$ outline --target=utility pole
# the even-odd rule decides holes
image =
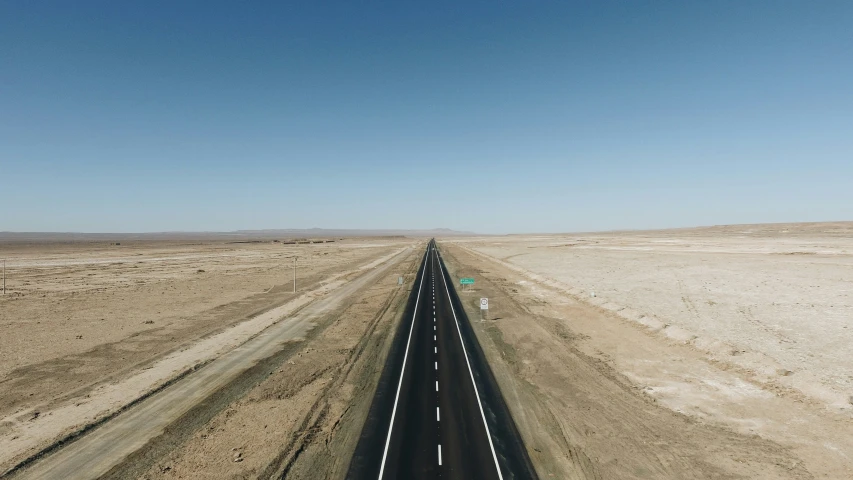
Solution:
[[[6,258],[4,258],[3,263],[3,295],[5,295],[6,291]]]
[[[293,258],[293,292],[295,295],[296,291],[296,266],[297,258],[295,255]]]

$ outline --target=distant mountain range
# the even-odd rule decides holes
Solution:
[[[227,232],[162,232],[140,233],[88,233],[66,232],[0,232],[0,241],[111,241],[152,240],[243,240],[347,237],[382,237],[395,236],[418,237],[437,237],[475,235],[475,233],[442,228],[423,230],[389,229],[334,229],[312,228],[310,229],[284,229],[242,230]]]

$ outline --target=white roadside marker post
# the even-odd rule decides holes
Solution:
[[[297,258],[295,255],[293,258],[293,292],[295,295],[296,291],[296,266]]]
[[[482,320],[485,320],[487,316],[488,308],[488,298],[481,298],[480,301],[480,307]]]

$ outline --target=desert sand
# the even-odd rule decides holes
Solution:
[[[537,237],[514,236],[485,242],[469,241],[462,245],[562,284],[565,288],[626,318],[648,326],[677,341],[683,341],[756,371],[758,375],[797,389],[838,409],[851,409],[850,398],[853,393],[853,297],[853,223],[845,224],[740,226],[646,232]]]
[[[738,226],[662,231],[564,235],[508,236],[448,239],[445,250],[456,275],[477,277],[477,287],[467,293],[469,315],[478,315],[479,296],[490,296],[489,317],[476,328],[505,395],[516,399],[513,412],[543,477],[586,478],[849,478],[853,471],[853,408],[851,395],[853,336],[849,279],[853,277],[853,223]]]
[[[277,242],[123,242],[119,245],[105,242],[10,242],[2,245],[2,256],[7,257],[7,293],[0,298],[0,387],[0,441],[5,445],[0,464],[1,472],[47,445],[119,409],[150,390],[236,346],[275,321],[412,246],[416,241],[400,238],[321,240],[316,243],[288,244]],[[292,293],[292,256],[297,256],[297,294]]]
[[[583,479],[677,478],[840,479],[853,477],[853,362],[853,306],[848,291],[853,272],[853,223],[711,227],[662,231],[577,234],[449,237],[438,242],[452,277],[474,276],[477,284],[460,295],[540,478]],[[278,353],[253,367],[172,422],[168,428],[110,471],[106,478],[342,478],[369,407],[378,377],[420,261],[423,240],[387,237],[294,245],[268,242],[182,241],[6,243],[1,254],[9,258],[9,292],[0,301],[0,396],[0,473],[60,438],[118,409],[134,398],[235,349],[272,325],[318,311]],[[291,256],[298,256],[299,292],[291,294]],[[479,298],[490,298],[490,310],[481,321]],[[378,275],[355,288],[370,271]],[[25,467],[12,477],[29,478]]]

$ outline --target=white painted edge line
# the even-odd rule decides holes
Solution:
[[[408,354],[415,320],[417,314],[417,310],[427,262],[426,260],[428,253],[424,255],[425,259],[421,276],[421,280],[414,310],[403,361],[403,367],[402,367],[394,404],[392,411],[392,417],[388,429],[388,433],[382,459],[381,466],[378,479],[381,480],[384,473],[384,468],[390,443],[394,422],[404,375],[406,367]]]
[[[445,280],[445,288],[459,336],[460,342],[462,346],[472,383],[486,431],[490,447],[498,474],[500,480],[504,480],[500,468],[487,423],[477,387],[475,382],[465,346],[461,335],[461,331],[458,320],[455,313],[455,309],[450,300],[450,296],[448,287]],[[444,277],[443,267],[442,269],[440,260],[438,263],[443,279]]]

